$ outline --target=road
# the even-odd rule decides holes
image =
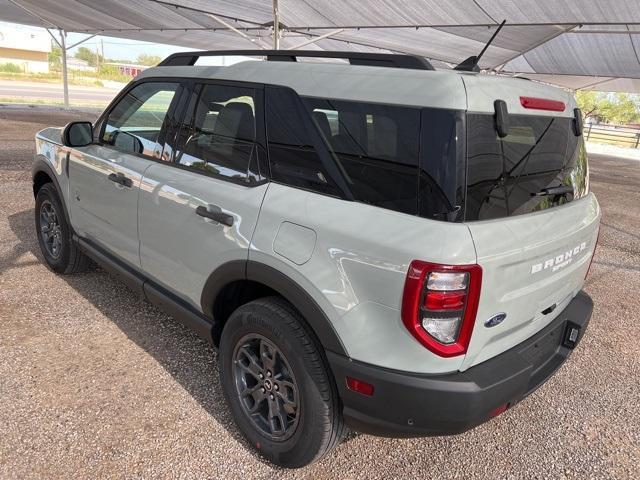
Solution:
[[[7,80],[0,80],[0,104],[3,101],[9,101],[17,103],[40,103],[44,102],[59,103],[63,103],[63,88],[62,84],[39,82],[30,82]],[[80,105],[105,105],[109,103],[120,90],[106,87],[96,87],[69,85],[69,91],[70,103]]]

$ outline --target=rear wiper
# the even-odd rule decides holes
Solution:
[[[575,192],[573,186],[561,185],[561,186],[545,188],[536,193],[532,193],[531,196],[537,196],[535,197],[544,196],[553,196],[564,195]]]

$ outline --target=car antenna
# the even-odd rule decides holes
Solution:
[[[471,56],[466,59],[455,67],[455,70],[475,72],[481,71],[478,65],[481,58],[494,39],[506,23],[506,18],[498,27],[481,51],[477,56]]]

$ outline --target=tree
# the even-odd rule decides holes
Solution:
[[[85,61],[91,66],[96,66],[96,60],[99,59],[99,62],[102,64],[104,60],[102,57],[95,52],[84,46],[82,46],[75,52],[74,57]]]
[[[617,94],[609,94],[606,99],[602,101],[600,108],[600,114],[609,122],[616,124],[627,124],[637,122],[640,118],[640,113],[638,108],[638,104],[628,93],[619,93]]]
[[[160,56],[154,55],[145,54],[141,54],[139,55],[138,55],[136,63],[140,65],[154,66],[158,64],[163,60]]]
[[[583,90],[576,93],[576,100],[583,114],[584,118],[595,115],[599,112],[597,112],[599,101],[599,93],[594,91],[585,91]]]
[[[52,45],[52,49],[48,56],[48,61],[51,68],[56,69],[61,69],[61,63],[62,51],[61,47],[56,45]]]
[[[576,95],[577,102],[582,111],[585,118],[591,116],[598,116],[607,122],[617,124],[625,124],[640,122],[640,104],[636,95],[631,95],[624,93],[608,93],[589,91],[579,91]]]

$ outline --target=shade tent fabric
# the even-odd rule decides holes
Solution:
[[[273,48],[274,5],[278,15],[280,34],[280,48],[293,48],[322,36],[329,35],[303,48],[310,49],[401,52],[421,55],[433,60],[437,67],[450,67],[479,52],[503,19],[508,22],[480,61],[480,68],[525,76],[571,88],[640,92],[640,1],[636,0],[419,0],[181,0],[0,0],[0,20],[74,32],[81,32],[150,41],[206,50]]]

